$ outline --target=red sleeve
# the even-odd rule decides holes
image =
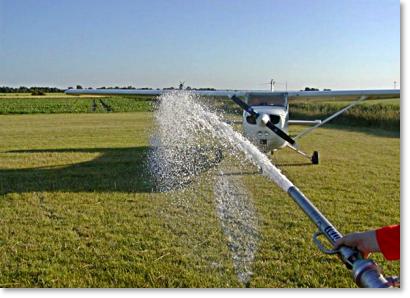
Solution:
[[[400,260],[400,225],[393,225],[391,226],[387,226],[376,230],[376,234],[377,240],[380,250],[384,256],[388,260]]]

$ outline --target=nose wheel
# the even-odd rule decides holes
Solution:
[[[313,163],[311,164],[319,164],[319,153],[318,151],[314,151],[312,156],[310,156],[306,153],[293,146],[289,144],[288,143],[288,147],[295,151],[301,155],[308,159]]]
[[[319,153],[318,151],[314,151],[312,156],[311,158],[312,164],[319,164]]]

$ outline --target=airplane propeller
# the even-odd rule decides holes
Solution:
[[[290,144],[293,145],[295,144],[295,140],[293,140],[290,136],[280,129],[273,124],[270,120],[266,119],[262,119],[262,122],[272,131]],[[260,116],[259,113],[258,113],[253,110],[251,106],[250,106],[244,102],[238,97],[234,95],[230,98],[244,110],[256,119]]]

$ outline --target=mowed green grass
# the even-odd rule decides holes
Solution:
[[[105,113],[97,114],[10,115],[0,117],[0,286],[5,287],[242,287],[236,276],[226,239],[216,215],[211,180],[198,176],[198,181],[175,193],[157,193],[145,165],[149,147],[152,113]],[[319,208],[343,233],[397,223],[400,219],[400,141],[398,133],[371,129],[351,129],[344,127],[321,128],[301,141],[306,151],[320,150],[322,163],[317,166],[308,165],[303,158],[285,150],[279,151],[274,160],[283,171]],[[254,274],[249,287],[355,287],[349,272],[336,257],[324,255],[312,243],[311,236],[315,228],[289,197],[270,181],[255,173],[255,168],[251,167],[240,176],[257,210],[260,238],[252,270]],[[379,255],[374,256],[387,274],[399,274],[399,262],[387,262]]]
[[[179,205],[169,198],[169,194],[153,192],[149,175],[144,166],[148,150],[149,129],[151,125],[152,113],[136,113],[114,114],[80,114],[5,116],[0,117],[1,152],[0,179],[0,286],[5,287],[221,287],[240,286],[234,273],[227,247],[214,212],[213,197],[203,192],[203,197],[196,196],[192,203]],[[193,192],[187,192],[185,196],[188,201]]]

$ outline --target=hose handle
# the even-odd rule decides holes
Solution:
[[[320,231],[318,231],[313,234],[312,239],[315,244],[319,250],[326,254],[332,255],[334,254],[338,254],[339,252],[339,250],[337,249],[330,249],[326,248],[324,244],[317,238],[321,235],[323,235],[324,234]]]

